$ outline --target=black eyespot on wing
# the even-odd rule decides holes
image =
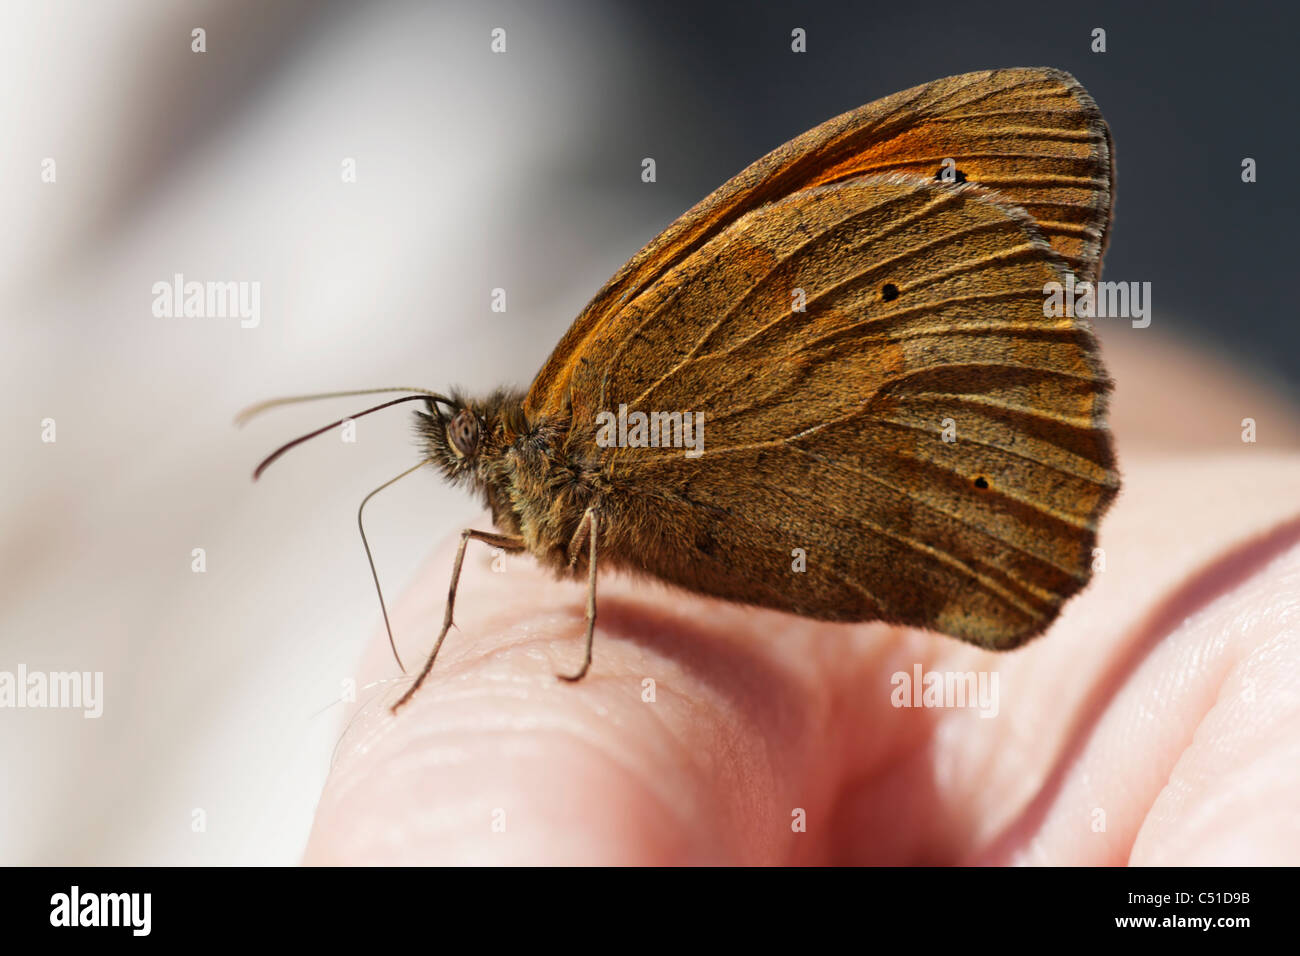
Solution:
[[[974,479],[974,486],[979,489],[989,489],[989,484],[987,480],[984,476],[979,476]]]
[[[882,289],[882,300],[887,302],[892,301],[898,297],[899,293],[897,286],[891,283],[886,283]]]

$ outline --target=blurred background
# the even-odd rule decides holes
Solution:
[[[1114,132],[1119,179],[1106,279],[1152,282],[1154,321],[1146,330],[1111,320],[1100,329],[1118,387],[1114,420],[1121,455],[1241,450],[1240,419],[1257,418],[1260,445],[1299,446],[1300,332],[1294,310],[1296,97],[1291,65],[1292,14],[1251,5],[1007,4],[630,3],[195,2],[4,0],[0,51],[0,218],[3,504],[0,508],[0,671],[103,671],[104,715],[86,720],[78,710],[0,710],[0,864],[296,863],[344,715],[338,699],[367,639],[382,625],[354,519],[362,495],[415,462],[408,410],[361,419],[354,444],[332,435],[295,451],[254,487],[251,467],[280,442],[363,407],[355,399],[281,410],[236,430],[235,411],[276,394],[394,385],[480,389],[528,383],[568,324],[610,273],[677,215],[755,158],[836,113],[939,76],[992,67],[1049,65],[1071,70],[1098,101]],[[367,511],[385,593],[395,597],[431,547],[479,514],[475,503],[423,473],[386,491]],[[260,320],[155,317],[153,285],[181,273],[187,280],[260,282]],[[1180,395],[1216,388],[1222,415],[1180,415]],[[1241,182],[1242,158],[1258,161],[1258,183]],[[642,158],[656,159],[657,183],[640,181]],[[807,53],[791,52],[792,29],[807,31]],[[1106,53],[1090,52],[1096,27],[1106,30]],[[506,289],[506,312],[490,310],[494,288]],[[490,50],[494,28],[505,30],[505,53]],[[206,572],[192,571],[193,549],[205,549]],[[55,420],[57,441],[42,441],[43,420]],[[431,635],[397,635],[409,649]]]

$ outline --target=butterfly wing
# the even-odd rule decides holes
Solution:
[[[600,290],[571,327],[531,386],[524,406],[530,417],[563,414],[578,359],[591,353],[589,339],[661,277],[748,212],[797,192],[869,174],[901,173],[932,179],[949,169],[953,178],[997,190],[1008,203],[1024,208],[1037,222],[1042,235],[1082,279],[1096,279],[1111,219],[1111,145],[1109,132],[1093,100],[1069,73],[1045,68],[1019,68],[978,72],[941,79],[882,99],[823,123],[763,157],[693,207],[637,254]]]
[[[942,631],[985,646],[1011,648],[1042,630],[1089,577],[1097,522],[1119,487],[1104,415],[1109,384],[1085,322],[1044,316],[1044,288],[1070,270],[1095,278],[1110,216],[1110,138],[1092,102],[1070,76],[1051,70],[1010,70],[948,78],[883,100],[824,124],[750,166],[667,229],[602,288],[559,345],[524,401],[528,417],[570,417],[567,453],[602,469],[602,558],[701,592],[832,620],[880,619]],[[621,407],[634,411],[703,415],[703,456],[668,448],[598,447],[595,415]],[[964,174],[964,184],[943,182],[944,166]]]
[[[1062,280],[1067,266],[1025,212],[981,188],[895,175],[866,177],[808,189],[745,214],[669,270],[592,336],[574,379],[570,455],[600,454],[605,481],[602,555],[693,590],[824,619],[878,619],[937,630],[989,647],[1011,648],[1042,630],[1089,577],[1097,522],[1119,487],[1104,413],[1109,385],[1088,326],[1072,316],[1044,317],[1044,287]],[[703,414],[703,455],[689,458],[680,447],[597,447],[596,412],[633,410]]]

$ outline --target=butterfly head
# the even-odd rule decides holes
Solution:
[[[521,430],[522,414],[522,394],[500,390],[484,399],[468,399],[454,392],[450,399],[430,398],[426,403],[427,411],[416,412],[416,423],[421,449],[441,470],[446,478],[454,483],[471,485],[481,489],[498,481],[504,468],[507,451]]]

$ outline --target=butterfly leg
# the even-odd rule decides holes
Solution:
[[[588,671],[591,664],[596,616],[596,587],[598,548],[598,520],[596,507],[592,506],[586,510],[570,545],[570,566],[576,564],[578,553],[576,546],[585,529],[589,551],[588,582],[586,617],[585,652],[584,660],[579,670],[573,674],[557,674],[561,679],[573,682],[582,679]]]
[[[479,540],[509,552],[517,552],[525,550],[526,546],[522,538],[471,529],[464,529],[461,534],[460,542],[454,563],[442,627],[431,652],[422,670],[412,685],[392,707],[392,712],[396,713],[415,693],[430,672],[440,648],[448,632],[453,625],[453,612],[457,589],[467,545],[470,539]]]

